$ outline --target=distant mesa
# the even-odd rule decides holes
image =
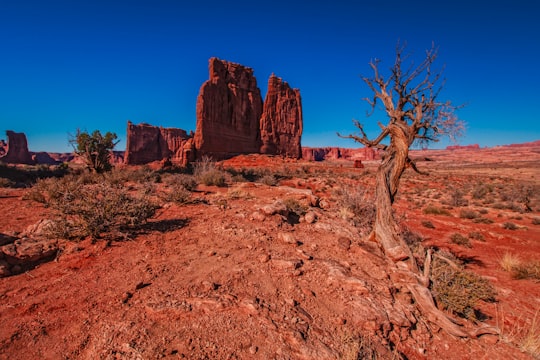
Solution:
[[[446,149],[449,150],[479,150],[480,148],[481,147],[477,144],[471,144],[469,145],[455,145],[447,146]]]
[[[0,144],[0,161],[5,163],[16,164],[35,164],[35,162],[32,158],[32,156],[28,149],[27,139],[25,133],[17,133],[8,129],[6,132],[7,139],[7,143],[3,141]]]

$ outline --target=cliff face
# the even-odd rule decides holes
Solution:
[[[127,136],[127,144],[124,163],[129,164],[142,164],[169,159],[173,164],[185,166],[188,162],[193,160],[194,155],[192,138],[184,130],[176,128],[165,128],[153,126],[146,124],[135,125],[128,121]]]
[[[292,89],[287,83],[272,74],[268,82],[268,91],[265,99],[263,111],[260,122],[261,136],[262,145],[260,151],[262,154],[279,155],[298,159],[302,157],[301,138],[303,125],[302,118],[302,109],[300,93],[298,89]]]
[[[165,129],[145,124],[135,125],[128,122],[127,143],[125,158],[125,164],[141,164],[168,159],[175,165],[185,165],[204,156],[209,156],[216,160],[224,159],[240,154],[260,153],[272,155],[280,155],[297,159],[302,157],[301,138],[303,125],[301,99],[299,89],[293,89],[281,79],[273,75],[269,79],[267,95],[264,104],[252,69],[238,64],[212,58],[209,61],[209,79],[201,86],[196,105],[197,109],[196,129],[193,136],[180,129]]]
[[[214,58],[209,60],[209,70],[210,78],[201,87],[197,101],[197,118],[194,142],[198,157],[206,155],[219,159],[238,154],[258,153],[261,144],[260,137],[259,120],[261,116],[263,106],[261,94],[251,68]]]
[[[20,164],[34,164],[35,162],[32,157],[29,151],[26,137],[24,133],[18,133],[8,130],[6,133],[8,139],[7,143],[3,147],[3,155],[4,156],[0,155],[0,161],[5,163]]]

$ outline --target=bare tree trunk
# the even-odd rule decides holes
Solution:
[[[408,258],[412,259],[412,255],[410,250],[401,237],[393,216],[392,206],[398,189],[400,179],[407,165],[409,142],[406,126],[402,127],[398,125],[390,125],[388,127],[390,134],[391,142],[386,151],[381,164],[378,169],[376,180],[376,218],[374,228],[374,232],[375,238],[382,248],[387,256],[394,261],[400,261]]]

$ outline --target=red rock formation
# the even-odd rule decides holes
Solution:
[[[197,121],[194,142],[198,157],[207,155],[217,159],[221,159],[240,154],[258,153],[261,145],[259,123],[263,107],[262,98],[252,69],[238,64],[220,60],[212,57],[209,61],[209,68],[210,78],[201,87],[197,101]]]
[[[348,148],[330,147],[318,148],[302,147],[302,155],[303,159],[312,161],[335,160],[339,159],[350,160],[360,160],[364,161],[369,160],[375,160],[380,159],[380,154],[379,150],[367,147],[355,149]]]
[[[18,164],[35,164],[30,153],[28,150],[27,140],[24,133],[16,133],[12,131],[8,130],[6,134],[8,138],[7,147],[7,151],[4,147],[5,154],[1,157],[0,156],[0,161],[7,163]]]
[[[144,124],[135,125],[128,121],[127,136],[127,145],[124,160],[124,164],[143,164],[166,159],[170,160],[173,164],[185,166],[188,162],[193,160],[194,155],[192,137],[187,134],[185,130],[174,128],[165,128]]]
[[[269,79],[268,84],[268,91],[265,99],[263,113],[260,121],[261,137],[262,144],[260,152],[263,154],[276,155],[281,155],[297,159],[302,157],[301,141],[302,129],[302,110],[300,93],[298,89],[292,89],[286,82],[272,74]]]

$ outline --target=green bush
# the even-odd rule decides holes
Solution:
[[[494,301],[496,293],[492,285],[486,280],[473,273],[452,267],[446,262],[437,258],[433,261],[431,274],[432,286],[432,291],[438,306],[467,319],[476,319],[475,309],[479,301]]]
[[[73,146],[75,152],[83,158],[89,170],[99,173],[111,170],[112,166],[110,161],[111,153],[118,142],[116,140],[118,136],[114,133],[108,132],[103,136],[99,130],[95,130],[92,134],[78,129],[76,135],[69,141]]]

